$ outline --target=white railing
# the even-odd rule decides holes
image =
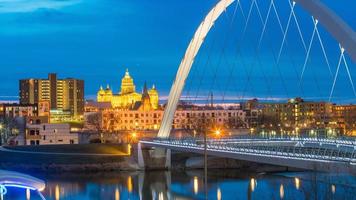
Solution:
[[[356,144],[354,141],[346,140],[318,139],[320,138],[282,138],[275,140],[268,140],[256,139],[252,141],[243,143],[235,143],[236,139],[207,140],[207,149],[210,151],[218,151],[222,153],[238,153],[277,157],[291,158],[296,159],[304,159],[324,161],[338,161],[343,162],[356,163]],[[142,142],[148,142],[154,144],[166,146],[167,148],[172,147],[203,150],[204,148],[204,144],[202,140],[197,140],[192,138],[178,139],[161,139],[143,140]],[[303,146],[288,144],[290,145],[279,145],[280,143],[271,144],[271,141],[286,142],[296,142],[308,143],[310,142],[320,144],[311,147],[309,146]],[[255,144],[256,141],[270,141],[265,143]],[[345,150],[345,146],[354,148]],[[330,146],[332,144],[332,149]]]

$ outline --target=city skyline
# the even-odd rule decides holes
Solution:
[[[0,200],[39,199],[63,200],[150,199],[158,200],[187,199],[353,199],[356,192],[356,0],[314,0],[0,0],[0,64],[1,68],[0,103]]]
[[[176,70],[188,42],[196,28],[194,24],[198,24],[215,1],[203,2],[174,1],[166,2],[162,1],[158,4],[151,4],[145,1],[140,4],[135,3],[110,1],[103,3],[92,1],[83,2],[77,0],[62,2],[45,0],[38,3],[29,5],[24,1],[19,1],[16,6],[8,6],[6,1],[1,2],[3,6],[0,11],[1,19],[0,24],[11,22],[11,26],[6,26],[0,33],[4,47],[0,52],[5,56],[0,63],[5,68],[3,72],[4,76],[3,83],[0,87],[0,100],[17,100],[18,87],[16,79],[36,77],[45,77],[47,73],[58,72],[61,77],[74,77],[86,80],[85,97],[91,99],[95,99],[95,93],[101,84],[110,84],[114,90],[119,89],[119,81],[122,71],[128,68],[136,79],[136,84],[142,86],[145,81],[155,84],[160,92],[163,99],[167,96]],[[254,84],[255,94],[251,92],[243,95],[227,95],[231,99],[237,100],[254,98],[284,100],[300,95],[292,88],[290,97],[278,92],[267,97],[266,91],[261,90],[261,84]],[[324,2],[343,18],[352,28],[356,27],[355,22],[352,18],[352,9],[337,4],[330,0]],[[354,103],[355,97],[350,95],[341,100],[336,97],[333,101],[344,103]],[[345,73],[341,75],[344,79],[341,85],[349,86]],[[94,6],[99,6],[94,15],[87,11]],[[316,96],[307,95],[303,98],[319,100]],[[103,12],[107,7],[117,6],[105,14]],[[346,1],[350,8],[355,2]],[[322,89],[331,87],[322,85]],[[323,100],[327,98],[327,95],[323,95]],[[26,32],[21,28],[26,26]],[[255,78],[261,78],[258,73]],[[352,94],[349,89],[346,94]],[[193,95],[204,97],[208,95]],[[222,34],[220,30],[216,34]],[[136,88],[140,91],[144,88]],[[183,15],[178,16],[181,11]],[[93,19],[89,23],[88,19]],[[188,18],[190,23],[186,23]],[[36,44],[36,48],[31,47]],[[26,70],[21,70],[26,66]]]

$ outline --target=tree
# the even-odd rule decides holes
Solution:
[[[93,113],[91,113],[86,116],[85,125],[85,127],[89,130],[93,131],[97,133],[101,132],[102,128],[102,120],[101,113],[97,112]]]

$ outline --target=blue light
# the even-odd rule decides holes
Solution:
[[[2,200],[3,198],[3,196],[6,195],[7,191],[6,187],[4,185],[0,185],[0,196]]]

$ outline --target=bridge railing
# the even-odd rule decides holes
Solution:
[[[276,137],[278,136],[273,137],[269,137],[251,136],[248,135],[244,136],[238,136],[226,138],[210,138],[208,139],[208,143],[215,143],[234,142],[234,141],[238,142],[259,141],[281,141],[285,142],[289,141],[294,142],[307,142],[323,144],[344,145],[349,145],[356,146],[356,138],[354,137],[340,137],[336,138],[314,137],[300,137],[290,136]],[[201,141],[201,142],[205,139],[201,138],[189,137],[186,137],[182,138],[153,138],[155,140],[174,140],[195,141]],[[146,138],[148,139],[143,139],[146,140],[151,140],[152,138]]]
[[[305,138],[301,139],[296,140],[282,140],[285,141],[296,141],[296,143],[292,145],[272,145],[268,143],[265,145],[254,145],[253,142],[248,145],[242,145],[238,143],[224,142],[216,140],[208,140],[207,145],[208,150],[213,151],[217,151],[229,153],[234,153],[251,154],[264,156],[279,157],[299,159],[319,160],[328,161],[334,161],[347,162],[351,163],[356,164],[356,146],[354,145],[352,151],[347,151],[342,148],[338,148],[338,144],[336,146],[337,148],[331,148],[328,146],[322,145],[318,146],[318,145],[312,147],[308,146],[298,145],[301,141],[306,142],[312,141],[317,143],[322,142],[321,144],[329,143],[333,142],[337,144],[346,142],[346,144],[355,144],[353,143],[348,143],[349,141],[322,140],[318,140]],[[198,140],[194,138],[188,138],[180,139],[170,138],[165,139],[157,138],[150,141],[161,144],[168,146],[166,147],[172,146],[184,148],[193,148],[201,150],[205,149],[204,148],[204,144],[202,140]]]

